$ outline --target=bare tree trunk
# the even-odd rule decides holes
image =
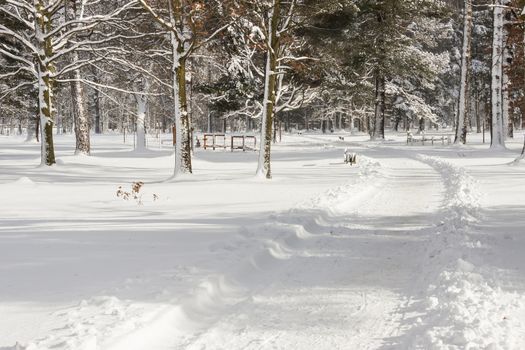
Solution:
[[[508,74],[512,60],[512,48],[507,46],[503,50],[503,65],[502,72],[503,70],[502,78],[503,76],[502,85],[502,109],[504,137],[506,138],[508,137],[513,138],[513,126],[511,121],[510,112],[510,99],[509,95],[510,79]],[[504,28],[504,42],[506,42],[506,38],[508,35],[505,25]]]
[[[272,130],[276,97],[276,71],[280,41],[277,32],[277,28],[279,21],[281,0],[273,0],[273,5],[270,9],[268,15],[268,34],[266,56],[266,65],[264,95],[262,119],[261,132],[261,143],[259,155],[258,168],[256,174],[260,177],[265,177],[271,180],[271,152]]]
[[[84,91],[81,82],[81,73],[79,69],[75,69],[71,75],[70,90],[72,101],[72,105],[74,120],[74,127],[76,142],[75,154],[81,154],[90,155],[90,130],[89,121],[85,105]],[[82,11],[77,11],[77,0],[71,0],[73,1],[65,2],[64,10],[65,20],[75,20],[83,16]],[[77,52],[73,50],[72,54],[71,63],[75,64],[80,60]]]
[[[144,151],[146,148],[146,140],[145,125],[147,102],[147,96],[144,94],[136,94],[135,97],[137,104],[136,130],[136,139],[135,150],[140,151]]]
[[[373,124],[371,130],[371,140],[381,139],[385,139],[385,116],[386,84],[386,80],[384,75],[379,69],[376,73],[375,81],[375,110]]]
[[[85,107],[84,92],[80,81],[81,77],[80,72],[78,69],[73,72],[73,79],[70,84],[74,118],[76,145],[75,154],[81,154],[90,155],[90,133],[89,122]],[[76,52],[73,52],[73,62],[78,61],[78,56]]]
[[[492,137],[491,142],[491,148],[500,148],[505,147],[505,141],[503,131],[502,100],[502,74],[503,26],[503,10],[501,0],[496,0],[494,8],[493,37],[492,68],[492,80],[491,84],[492,98],[492,128],[491,133]]]
[[[479,92],[476,87],[475,105],[476,123],[476,131],[477,133],[481,133],[482,131],[482,124],[481,126],[482,120],[480,112],[480,109]]]
[[[461,74],[458,111],[456,121],[456,134],[454,143],[466,143],[467,127],[467,112],[469,108],[469,90],[470,76],[469,71],[471,59],[471,49],[472,27],[472,0],[464,0],[464,17],[463,40]]]
[[[54,110],[54,82],[51,76],[55,69],[54,65],[49,62],[49,58],[53,56],[53,48],[50,36],[44,39],[44,34],[51,29],[52,21],[50,14],[44,12],[45,5],[42,0],[38,0],[36,8],[39,12],[37,13],[35,27],[37,40],[40,51],[38,58],[38,83],[39,105],[40,130],[41,138],[41,165],[46,165],[50,166],[56,163],[53,138]]]
[[[100,134],[104,131],[105,131],[104,125],[102,123],[101,104],[101,99],[102,97],[97,87],[94,91],[94,95],[93,100],[94,104],[95,122],[95,132],[96,134]],[[100,83],[97,70],[95,68],[93,71],[93,80],[96,84]]]
[[[179,67],[177,70],[177,79],[179,86],[178,88],[179,94],[180,117],[182,130],[181,141],[181,155],[182,165],[185,172],[192,173],[191,150],[191,144],[192,140],[191,133],[191,126],[190,119],[187,107],[187,94],[185,76],[186,78],[186,58],[182,58]]]
[[[189,117],[187,108],[186,79],[186,68],[187,52],[185,51],[184,44],[178,37],[176,32],[170,30],[171,40],[173,65],[172,68],[175,121],[176,136],[175,149],[175,159],[174,176],[185,173],[192,173],[191,152],[191,134]],[[170,22],[173,27],[179,26],[183,26],[182,13],[182,5],[180,0],[171,0],[168,2],[169,8]]]

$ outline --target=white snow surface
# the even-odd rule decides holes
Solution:
[[[195,150],[193,174],[171,180],[173,152],[152,147],[148,151],[133,152],[132,140],[123,145],[121,135],[93,135],[93,156],[73,156],[74,140],[71,136],[57,135],[58,166],[39,167],[39,144],[24,142],[24,137],[0,137],[0,350],[327,349],[525,349],[525,162],[514,162],[521,148],[519,142],[507,142],[508,149],[489,151],[477,135],[469,135],[470,146],[406,146],[403,134],[390,134],[385,142],[369,142],[365,135],[352,136],[344,133],[283,135],[283,142],[274,145],[272,181],[256,178],[257,152]],[[116,196],[117,190],[131,191],[132,182],[144,182],[138,197],[126,200]],[[359,156],[356,167],[342,162],[346,147]]]

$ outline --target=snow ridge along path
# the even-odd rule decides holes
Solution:
[[[517,312],[523,308],[523,297],[516,294],[502,291],[496,282],[487,277],[489,267],[482,264],[483,245],[474,232],[473,224],[483,219],[480,213],[480,193],[474,179],[463,169],[437,157],[420,156],[418,159],[430,165],[442,174],[445,186],[445,201],[443,211],[443,219],[428,245],[429,258],[427,266],[423,266],[424,275],[430,285],[419,307],[424,309],[424,314],[414,320],[416,325],[410,330],[404,340],[403,348],[418,349],[486,349],[490,350],[505,349],[523,349],[525,325],[521,324]]]

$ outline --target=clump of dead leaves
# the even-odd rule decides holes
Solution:
[[[136,181],[138,182],[133,182],[131,186],[130,191],[124,190],[122,186],[119,186],[116,193],[117,197],[122,199],[126,201],[132,200],[136,201],[138,205],[143,205],[142,195],[145,194],[140,192],[144,185],[144,182],[140,181]],[[153,201],[157,201],[159,198],[158,194],[152,193]]]

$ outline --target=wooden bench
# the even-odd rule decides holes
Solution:
[[[407,133],[407,145],[413,145],[416,143],[420,142],[424,147],[425,143],[429,143],[433,146],[435,142],[437,142],[441,141],[441,144],[444,145],[446,141],[446,144],[449,145],[452,143],[452,135],[448,134],[428,135],[423,134],[418,136],[414,136],[410,133]]]
[[[204,134],[203,137],[203,149],[205,150],[208,148],[212,148],[214,151],[216,148],[220,148],[227,149],[226,136],[225,134],[218,134],[212,133],[214,134]],[[219,139],[222,141],[220,144],[218,143]],[[210,143],[210,138],[211,140],[211,146]]]
[[[249,136],[244,135],[240,136],[231,136],[231,152],[232,152],[236,149],[242,149],[244,152],[247,149],[251,150],[255,150],[256,148],[257,141],[255,136]],[[253,141],[253,147],[247,146],[246,141],[249,140]],[[236,145],[235,140],[241,140],[242,142],[241,144],[237,144]]]

